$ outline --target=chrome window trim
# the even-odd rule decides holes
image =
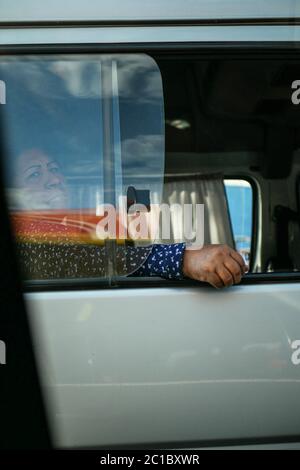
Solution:
[[[284,26],[238,26],[232,25],[230,26],[158,26],[118,27],[114,26],[108,27],[26,27],[0,28],[0,45],[6,46],[11,45],[47,45],[70,44],[110,44],[115,45],[140,43],[147,44],[198,43],[228,43],[233,42],[252,43],[273,42],[294,43],[300,40],[300,26],[296,25]]]

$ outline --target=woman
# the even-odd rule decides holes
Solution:
[[[78,210],[69,208],[69,193],[64,176],[57,161],[39,149],[32,149],[19,154],[15,166],[13,187],[10,192],[12,206],[14,210],[12,214],[25,275],[26,278],[35,279],[93,277],[106,277],[108,268],[107,263],[108,254],[103,240],[99,240],[95,235],[97,222],[99,222],[95,209],[89,210]],[[113,274],[129,274],[135,271],[137,275],[166,275],[169,265],[167,261],[170,257],[169,246],[155,245],[152,249],[163,262],[159,264],[155,263],[155,256],[150,253],[151,247],[139,248],[122,244],[116,246],[114,263],[115,267]],[[172,257],[172,266],[169,277],[180,277],[178,273],[174,273],[174,257]],[[174,254],[177,261],[181,261],[180,253],[177,245]],[[141,271],[137,268],[145,262]]]
[[[209,283],[218,288],[238,283],[248,269],[242,257],[236,251],[225,245],[213,245],[205,246],[199,250],[187,250],[184,243],[168,245],[157,244],[147,248],[141,248],[117,245],[114,254],[115,272],[111,273],[108,267],[112,254],[107,252],[107,247],[92,236],[97,222],[96,215],[93,219],[81,210],[79,214],[68,210],[68,192],[64,177],[57,161],[38,149],[32,149],[21,154],[17,160],[15,168],[14,186],[11,196],[13,208],[19,211],[12,214],[16,231],[25,277],[33,279],[99,277],[114,274],[132,274],[136,276],[160,276],[170,279],[180,279],[187,277]]]
[[[19,155],[17,159],[14,173],[15,177],[14,186],[12,195],[14,204],[20,209],[33,210],[45,209],[66,208],[68,204],[68,199],[67,190],[64,177],[57,161],[41,151],[37,149],[33,149]]]

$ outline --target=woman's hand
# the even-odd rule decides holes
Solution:
[[[185,249],[183,264],[183,272],[184,276],[203,282],[207,282],[216,288],[227,287],[240,283],[242,277],[249,269],[241,255],[236,251],[226,245],[213,244],[205,246],[198,250]]]

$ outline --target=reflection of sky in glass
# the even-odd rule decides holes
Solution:
[[[158,67],[151,58],[140,55],[126,57],[122,61],[118,60],[121,129],[123,166],[123,186],[132,185],[139,189],[151,189],[151,199],[161,200],[164,170],[164,114],[163,93],[161,77]]]
[[[134,241],[136,247],[142,244],[142,249],[133,253],[122,244],[115,247],[114,261],[107,272],[106,252],[103,248],[105,237],[98,236],[97,228],[101,218],[101,205],[111,201],[116,189],[125,196],[129,185],[140,189],[150,190],[152,200],[158,203],[162,192],[164,165],[164,126],[162,86],[159,69],[153,60],[145,55],[104,55],[84,56],[7,56],[0,61],[0,79],[6,83],[6,104],[3,108],[6,141],[7,189],[16,236],[22,250],[21,255],[29,279],[40,279],[70,277],[91,277],[132,273],[143,263],[149,252],[145,245],[151,246],[151,240]],[[118,229],[112,238],[119,237],[122,221],[117,213],[116,225]],[[52,173],[52,163],[58,168]]]
[[[54,60],[29,57],[29,59],[9,59],[0,63],[0,77],[5,80],[7,89],[7,102],[4,115],[5,119],[7,139],[7,149],[9,156],[9,175],[13,174],[12,169],[15,165],[15,160],[20,153],[33,148],[40,149],[59,162],[68,184],[71,207],[95,207],[95,194],[98,199],[102,186],[102,171],[101,166],[102,150],[101,81],[101,72],[100,61],[95,59],[87,60]]]
[[[8,173],[12,177],[16,159],[20,153],[32,148],[40,149],[60,163],[68,185],[72,208],[92,207],[103,202],[103,125],[101,87],[101,56],[78,57],[70,56],[45,57],[31,56],[29,57],[7,57],[0,62],[0,79],[6,82],[7,102],[4,115],[6,128],[8,161]],[[105,55],[105,61],[116,60],[118,73],[118,89],[120,112],[120,129],[124,194],[128,185],[133,185],[147,189],[155,188],[156,198],[161,191],[164,168],[164,133],[162,84],[159,69],[152,59],[144,55],[133,55],[113,56]]]

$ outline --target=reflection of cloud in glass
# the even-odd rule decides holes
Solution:
[[[164,167],[164,139],[162,135],[139,135],[132,139],[127,139],[122,142],[122,150],[124,170],[125,175],[143,174],[147,176],[156,176],[160,177],[163,175]]]
[[[22,77],[22,86],[28,91],[40,96],[55,99],[66,99],[66,92],[75,97],[80,98],[88,98],[99,97],[101,88],[100,76],[101,66],[99,58],[86,60],[82,59],[75,59],[71,60],[64,57],[60,60],[45,59],[40,57],[36,58],[31,55],[29,59],[23,60],[19,58],[9,58],[9,62],[1,64],[1,68],[7,76],[7,82],[13,81],[18,77]]]
[[[11,98],[5,108],[5,117],[8,129],[8,147],[11,155],[17,155],[26,148],[37,147],[42,148],[60,162],[68,182],[73,187],[75,196],[79,186],[103,186],[103,152],[101,88],[101,73],[110,73],[112,61],[116,61],[118,90],[120,95],[120,111],[121,125],[123,170],[127,180],[132,176],[143,175],[143,181],[148,181],[162,177],[164,164],[164,147],[163,130],[163,98],[161,78],[158,67],[152,58],[144,54],[104,55],[86,56],[45,56],[9,57],[0,63],[0,72],[8,85]],[[147,119],[141,119],[145,115]]]
[[[162,86],[159,68],[154,60],[145,54],[110,55],[104,54],[96,56],[90,56],[86,59],[78,56],[69,57],[59,56],[53,59],[42,56],[37,57],[31,56],[24,59],[17,57],[12,57],[1,63],[1,70],[12,80],[22,77],[23,87],[32,92],[41,96],[46,96],[50,98],[65,98],[66,91],[73,97],[99,97],[101,88],[101,63],[116,60],[118,65],[118,78],[119,92],[122,98],[133,98],[152,102],[157,98],[162,99]]]
[[[159,68],[153,59],[146,55],[140,55],[126,55],[117,57],[118,65],[118,82],[119,94],[121,98],[130,99],[134,99],[136,103],[149,103],[153,104],[157,100],[161,101],[163,97],[162,84]]]
[[[77,62],[62,60],[53,62],[49,68],[52,72],[63,79],[66,89],[72,96],[79,97],[99,97],[100,93],[101,85],[100,81],[101,77],[101,68],[100,61],[99,59],[95,62],[75,61]]]
[[[97,155],[95,155],[93,160],[88,160],[76,161],[74,165],[74,163],[70,158],[69,163],[69,165],[66,165],[66,171],[71,175],[78,176],[87,175],[91,175],[95,177],[99,176],[101,173],[101,169],[102,165],[101,156]]]

